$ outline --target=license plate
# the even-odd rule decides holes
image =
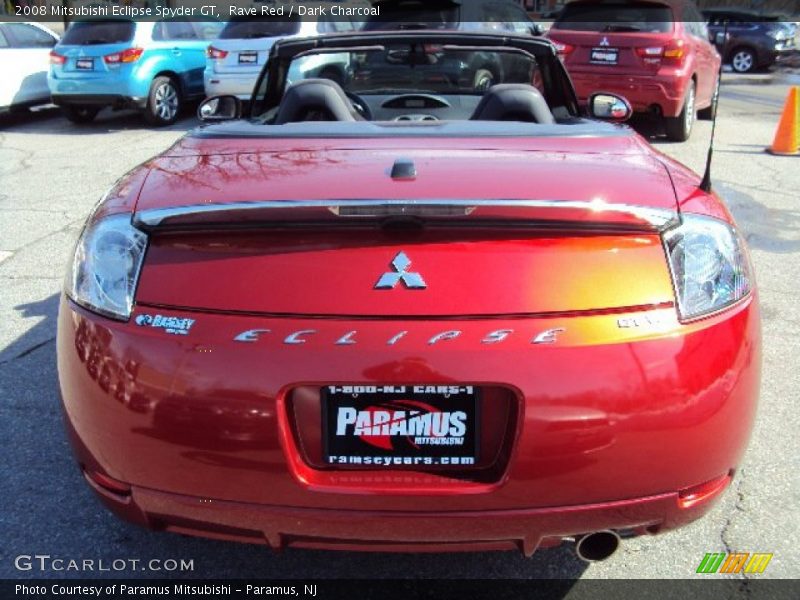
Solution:
[[[240,64],[254,64],[258,62],[258,52],[240,52],[238,56],[238,60]]]
[[[322,392],[322,432],[325,463],[332,466],[377,469],[463,468],[475,466],[478,458],[479,422],[479,394],[475,387],[467,385],[345,385],[323,387]]]
[[[590,63],[595,64],[615,65],[618,63],[619,49],[615,48],[599,47],[592,48],[590,56]]]
[[[82,70],[94,70],[94,59],[76,59],[76,68]]]

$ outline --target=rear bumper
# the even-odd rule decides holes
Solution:
[[[681,509],[678,492],[598,504],[512,510],[489,511],[419,512],[309,509],[219,501],[135,487],[125,496],[110,493],[86,477],[106,506],[121,518],[151,529],[204,537],[267,545],[275,549],[289,547],[365,551],[439,552],[469,550],[517,550],[529,557],[538,548],[559,545],[563,540],[585,533],[614,529],[624,536],[661,533],[694,521],[707,512],[719,498],[724,486],[704,503]]]
[[[99,107],[130,108],[141,110],[145,108],[148,100],[147,97],[135,97],[112,94],[54,94],[51,101],[58,106],[88,106]]]
[[[777,50],[772,50],[767,52],[765,56],[765,66],[768,66],[772,64],[780,64],[792,59],[800,57],[800,49],[794,47]]]
[[[656,107],[665,117],[676,117],[682,110],[688,78],[681,78],[655,75],[645,76],[599,74],[594,72],[583,72],[571,70],[570,73],[580,104],[586,105],[591,94],[600,91],[604,91],[621,94],[630,102],[634,112],[649,112]]]
[[[48,73],[47,80],[51,95],[60,97],[77,96],[117,97],[128,98],[146,98],[149,94],[152,78],[149,73],[135,67],[134,63],[122,67],[112,72],[100,73],[63,73],[52,67]]]
[[[292,545],[374,549],[520,548],[527,553],[568,536],[604,529],[652,532],[678,527],[703,515],[713,498],[681,508],[677,492],[722,477],[736,468],[746,447],[755,414],[760,372],[760,333],[757,301],[754,296],[722,314],[688,325],[678,324],[673,307],[636,312],[505,320],[421,321],[273,318],[173,311],[138,306],[130,323],[110,322],[63,300],[59,317],[58,364],[62,398],[77,460],[85,471],[111,477],[130,490],[129,496],[92,485],[116,513],[148,527],[283,546]],[[461,382],[506,387],[512,399],[510,416],[497,417],[501,403],[485,402],[481,413],[507,424],[500,449],[486,473],[319,468],[313,459],[319,447],[319,399],[307,391],[315,385],[340,382],[439,383]],[[136,325],[136,316],[156,313],[195,320],[188,335],[170,335],[159,329]],[[556,344],[532,344],[533,335],[562,327]],[[513,330],[501,343],[481,343],[489,331]],[[234,340],[242,331],[263,330],[258,340],[242,344]],[[429,340],[444,330],[461,330],[461,335],[432,344]],[[284,344],[286,336],[299,330],[304,343]],[[357,343],[338,345],[334,342],[350,332]],[[399,343],[386,343],[401,330],[407,332]],[[303,390],[305,405],[295,400],[295,390]]]
[[[253,74],[244,75],[224,74],[215,73],[207,69],[204,73],[204,84],[206,97],[225,95],[234,95],[243,100],[250,100],[258,76],[257,72]]]

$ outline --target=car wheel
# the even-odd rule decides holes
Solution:
[[[756,66],[756,57],[754,51],[748,48],[738,48],[731,54],[731,65],[734,71],[741,73],[747,73],[753,71]]]
[[[160,76],[155,78],[151,86],[145,111],[145,118],[150,125],[160,126],[164,126],[172,124],[176,122],[180,114],[182,107],[182,101],[179,88],[175,81],[171,77],[165,76]]]
[[[78,124],[86,124],[92,122],[100,111],[100,109],[95,107],[79,106],[68,106],[62,108],[63,113],[66,118],[73,123]]]
[[[487,69],[478,69],[475,74],[473,80],[473,89],[482,92],[487,90],[494,84],[494,75]]]
[[[677,117],[671,118],[665,118],[665,129],[668,140],[681,142],[686,141],[690,136],[694,123],[696,115],[696,107],[695,103],[696,91],[696,84],[692,82],[687,92],[682,111]]]
[[[704,109],[699,110],[696,117],[700,120],[713,120],[716,116],[717,106],[717,102],[719,94],[720,88],[720,80],[718,76],[713,96],[712,97],[710,106]]]

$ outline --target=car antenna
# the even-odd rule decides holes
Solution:
[[[713,112],[712,127],[705,169],[699,188],[707,193],[711,191],[711,166],[713,154],[713,149],[715,137],[716,123],[718,115],[719,93],[723,72],[723,68],[725,44],[728,38],[728,19],[725,18],[723,32],[723,55],[721,58],[718,75],[717,88],[712,100],[713,104]]]

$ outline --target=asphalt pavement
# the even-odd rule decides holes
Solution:
[[[93,496],[75,466],[62,427],[55,362],[56,311],[67,259],[84,219],[105,190],[124,172],[162,150],[197,123],[190,115],[169,129],[151,130],[133,113],[105,113],[91,126],[75,127],[53,110],[0,118],[0,435],[6,450],[0,464],[0,577],[79,577],[92,573],[15,568],[16,556],[40,554],[66,559],[124,560],[180,559],[193,561],[193,570],[182,574],[134,569],[97,573],[101,576],[295,578],[421,577],[484,578],[685,578],[695,576],[696,567],[706,552],[766,552],[775,554],[763,577],[800,577],[799,515],[800,365],[800,157],[775,157],[763,151],[770,144],[789,85],[800,84],[798,75],[760,74],[751,76],[727,76],[722,90],[713,175],[714,186],[730,207],[750,243],[758,279],[763,313],[764,360],[761,404],[751,443],[734,485],[708,516],[684,529],[654,537],[626,540],[618,553],[605,562],[587,565],[576,558],[568,545],[538,552],[531,560],[514,553],[469,553],[450,555],[401,555],[289,550],[277,553],[263,547],[149,532],[116,520]],[[635,124],[661,151],[702,172],[711,125],[700,121],[689,143],[667,143],[652,124],[644,121]]]

